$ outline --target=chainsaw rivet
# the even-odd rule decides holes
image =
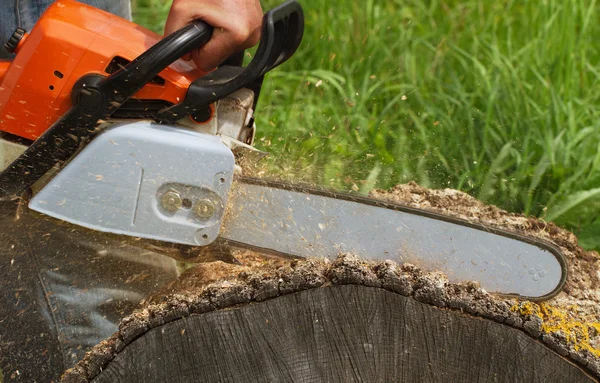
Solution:
[[[196,206],[195,204],[194,211],[195,215],[199,218],[204,218],[204,219],[212,217],[214,213],[215,208],[214,205],[211,200],[205,198],[197,201]]]
[[[170,212],[174,212],[182,207],[182,201],[181,196],[177,192],[173,190],[169,190],[162,196],[161,201],[162,205],[164,209]]]

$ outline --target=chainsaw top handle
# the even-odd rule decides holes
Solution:
[[[80,105],[88,109],[94,108],[108,116],[122,104],[136,93],[159,73],[175,61],[194,49],[199,48],[206,44],[212,36],[213,28],[201,20],[197,20],[164,38],[119,70],[107,77],[95,74],[83,76],[78,82],[72,92],[72,100],[74,105]]]
[[[266,12],[263,18],[260,43],[253,59],[247,67],[225,65],[204,76],[200,77],[190,84],[184,100],[180,103],[161,110],[155,118],[158,122],[173,123],[187,115],[192,115],[197,122],[210,118],[210,104],[242,88],[247,87],[254,91],[257,101],[264,74],[287,60],[297,49],[303,37],[303,14],[300,6],[295,0],[291,0]],[[206,44],[212,36],[213,28],[201,20],[197,20],[161,40],[141,55],[107,78],[94,74],[81,77],[72,93],[73,104],[78,104],[86,108],[105,109],[108,116],[169,65],[187,53]]]
[[[159,112],[157,119],[162,122],[175,122],[183,116],[189,114],[194,115],[210,113],[208,109],[210,104],[242,88],[249,88],[255,92],[255,103],[258,98],[264,74],[287,60],[298,48],[303,36],[303,14],[301,6],[295,1],[291,0],[265,13],[263,19],[260,43],[252,60],[247,67],[224,65],[212,72],[195,80],[189,87],[185,99],[180,103],[167,108]]]
[[[203,21],[197,20],[161,40],[121,69],[107,77],[96,73],[84,75],[76,83],[72,90],[71,97],[73,105],[68,111],[27,148],[25,152],[0,174],[0,199],[4,200],[20,196],[40,178],[59,162],[66,161],[85,145],[96,134],[99,121],[107,119],[124,103],[154,78],[159,73],[182,56],[206,44],[211,39],[213,28]],[[303,14],[300,5],[294,0],[290,0],[264,14],[260,43],[254,58],[246,68],[226,65],[196,80],[190,85],[183,101],[159,112],[155,119],[159,122],[173,123],[188,115],[207,112],[210,104],[244,87],[248,87],[255,91],[255,103],[265,73],[288,59],[298,49],[303,33]]]

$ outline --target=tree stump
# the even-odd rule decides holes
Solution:
[[[402,267],[390,262],[370,263],[351,257],[342,257],[332,264],[315,260],[302,261],[280,269],[254,273],[243,273],[229,280],[212,283],[196,292],[175,293],[159,304],[150,305],[124,320],[118,334],[97,347],[80,363],[63,377],[64,382],[172,382],[353,381],[462,382],[475,381],[514,382],[523,381],[556,382],[597,382],[600,365],[594,360],[573,354],[567,345],[542,333],[541,324],[535,317],[515,310],[513,302],[492,297],[473,283],[451,284],[441,273],[426,273],[409,264]]]

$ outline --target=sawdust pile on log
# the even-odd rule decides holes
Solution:
[[[600,259],[597,253],[582,250],[573,234],[554,225],[537,219],[509,213],[493,206],[486,205],[464,193],[454,190],[430,190],[413,183],[397,186],[388,191],[374,190],[371,197],[451,215],[511,231],[515,231],[553,242],[565,253],[569,263],[569,275],[564,291],[550,301],[539,304],[527,301],[494,296],[481,289],[476,282],[450,283],[443,273],[420,269],[410,264],[398,265],[392,262],[368,262],[351,255],[340,256],[335,262],[315,259],[292,261],[269,257],[247,251],[240,251],[235,254],[243,265],[227,265],[219,262],[200,265],[185,272],[180,279],[163,291],[148,298],[140,309],[122,321],[118,332],[95,348],[77,365],[65,374],[64,381],[88,381],[98,374],[125,346],[149,330],[180,318],[258,301],[263,301],[303,290],[331,285],[355,284],[381,288],[441,308],[460,311],[519,329],[580,366],[600,379],[600,285],[599,281]]]

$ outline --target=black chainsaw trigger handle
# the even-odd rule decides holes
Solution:
[[[105,101],[103,107],[105,115],[108,116],[149,82],[159,73],[175,61],[193,50],[201,47],[209,41],[212,35],[213,28],[201,20],[196,20],[162,39],[122,68],[108,77],[99,79],[97,75],[83,76],[73,90],[72,95],[74,105],[85,102],[86,96],[92,88],[96,89]],[[97,101],[98,95],[90,102],[97,110],[99,107]],[[83,87],[87,88],[87,92],[81,93]]]
[[[294,0],[290,0],[264,13],[263,19],[260,42],[252,61],[245,67],[225,65],[206,75],[195,80],[189,87],[184,101],[161,111],[157,119],[162,122],[173,123],[188,114],[194,114],[207,108],[212,103],[242,88],[249,88],[255,92],[255,100],[257,99],[263,77],[265,73],[281,64],[291,57],[300,45],[303,36],[304,24],[303,12],[299,3]]]
[[[128,99],[149,82],[159,73],[175,61],[193,50],[201,47],[209,41],[212,35],[213,28],[201,20],[197,20],[192,23],[184,27],[162,39],[124,67],[107,78],[104,86],[115,92],[116,95],[122,95],[126,97],[119,97],[124,101]]]

